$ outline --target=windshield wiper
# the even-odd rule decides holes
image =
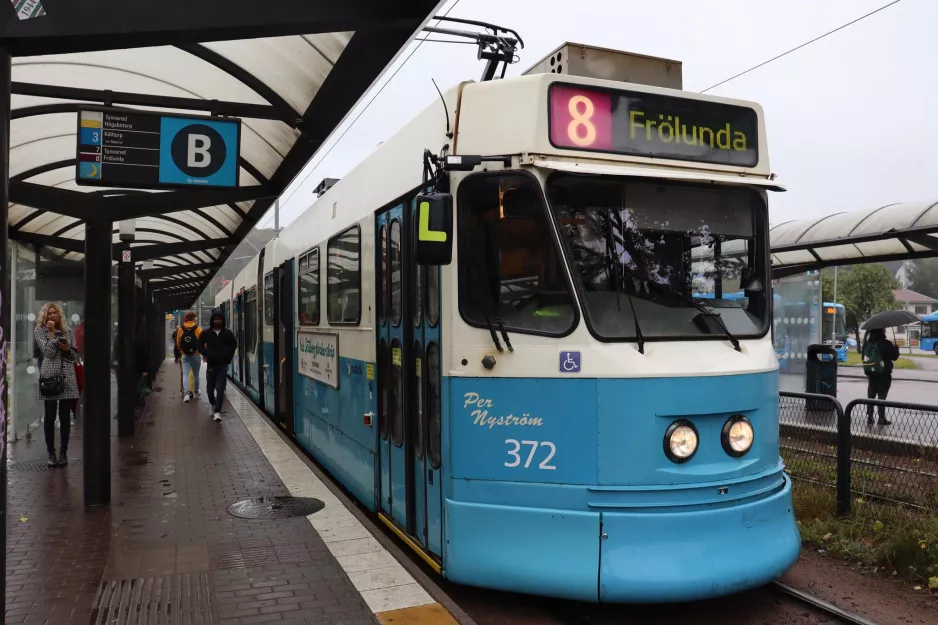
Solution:
[[[505,330],[500,316],[498,313],[498,302],[497,298],[493,298],[489,288],[483,288],[488,306],[494,316],[503,340],[510,353],[514,351],[509,338]],[[489,315],[485,310],[486,306],[482,305],[482,312],[494,344],[499,352],[504,352]],[[488,275],[487,267],[484,268],[486,275],[485,286],[489,287],[494,286],[492,276]]]
[[[501,317],[496,313],[496,323],[497,323],[503,340],[510,353],[514,351],[507,333],[502,323]]]
[[[613,266],[614,279],[617,298],[617,308],[621,313],[620,294],[622,293],[621,276],[622,265],[619,261],[615,248],[615,242],[612,227],[612,212],[610,209],[606,221],[607,231],[606,242],[607,258]],[[644,355],[644,341],[631,294],[626,293],[633,316],[637,344],[639,353]]]
[[[490,318],[484,307],[482,307],[482,313],[494,344],[499,352],[503,352],[504,351],[502,347]]]
[[[739,341],[728,329],[723,322],[720,314],[707,309],[702,305],[680,292],[669,287],[667,291],[697,309],[700,313],[709,318],[713,319],[733,345],[735,350],[741,352],[741,347]]]

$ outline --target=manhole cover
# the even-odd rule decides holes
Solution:
[[[324,503],[316,498],[293,497],[262,497],[238,502],[229,506],[226,511],[233,516],[248,519],[281,519],[304,516],[316,513],[324,508]]]
[[[14,463],[7,466],[9,470],[23,471],[36,472],[53,470],[58,467],[49,467],[46,460],[38,461]],[[69,459],[70,464],[80,460],[80,459],[73,457]]]

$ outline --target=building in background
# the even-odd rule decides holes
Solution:
[[[938,299],[904,288],[893,291],[897,302],[907,311],[922,317],[938,311]],[[895,342],[899,347],[918,347],[921,339],[921,324],[912,324],[908,326],[894,328]]]

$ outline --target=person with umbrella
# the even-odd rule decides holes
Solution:
[[[873,316],[863,325],[866,335],[862,352],[863,356],[863,368],[868,380],[868,399],[886,400],[891,386],[894,363],[901,356],[898,347],[886,338],[885,328],[900,326],[921,321],[916,315],[903,310],[887,311]],[[879,406],[879,415],[878,424],[883,426],[892,424],[885,417],[885,406]],[[870,426],[874,423],[873,414],[873,405],[867,405],[867,422]]]

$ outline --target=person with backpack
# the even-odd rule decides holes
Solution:
[[[232,331],[226,328],[226,321],[222,309],[213,309],[211,317],[211,325],[210,329],[201,333],[201,341],[202,349],[207,365],[207,398],[212,407],[214,420],[220,423],[227,378],[227,368],[232,361],[236,350],[238,346],[238,342]]]
[[[885,400],[891,387],[894,363],[900,356],[899,348],[886,338],[885,330],[881,329],[869,330],[866,343],[863,348],[863,366],[864,372],[868,378],[868,399],[874,399]],[[879,406],[878,425],[888,425],[892,423],[885,418],[885,406]],[[868,416],[867,423],[871,426],[874,422],[872,405],[868,405],[867,410]]]
[[[185,314],[183,325],[177,329],[174,350],[176,362],[182,362],[182,372],[184,384],[184,402],[188,403],[193,395],[187,389],[190,372],[194,375],[194,397],[200,397],[200,371],[203,350],[201,339],[203,333],[196,319],[196,313],[190,311]]]

